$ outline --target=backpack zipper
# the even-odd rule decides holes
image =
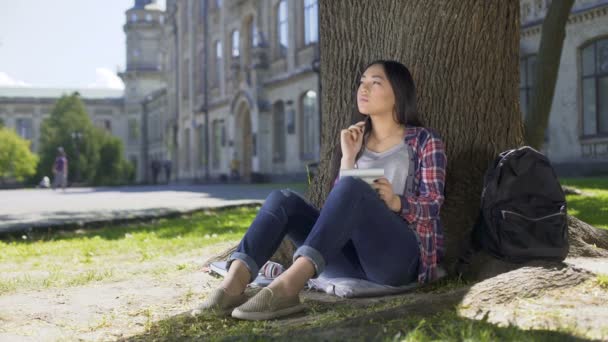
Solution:
[[[502,218],[505,219],[506,219],[505,214],[507,213],[524,218],[531,221],[538,221],[555,216],[561,215],[565,215],[564,214],[560,209],[560,212],[548,215],[538,218],[531,218],[521,214],[511,211],[505,210],[501,210]]]

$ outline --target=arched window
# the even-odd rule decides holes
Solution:
[[[300,155],[302,160],[317,160],[317,153],[319,137],[317,118],[317,94],[315,91],[309,90],[302,95],[301,100],[301,111],[299,128],[300,126]]]
[[[255,20],[254,22],[253,17],[250,22],[250,26],[251,42],[251,46],[253,47],[257,47],[259,42],[258,41],[258,36],[257,27],[255,24]]]
[[[535,82],[536,65],[537,55],[533,54],[520,58],[520,107],[524,118],[525,118],[530,109],[532,92]]]
[[[304,37],[305,45],[307,45],[318,41],[318,0],[304,0]]]
[[[588,44],[581,49],[581,64],[582,62],[581,84],[583,104],[582,109],[583,113],[582,118],[582,122],[583,136],[591,136],[608,134],[608,39],[601,39]]]
[[[284,57],[287,55],[288,43],[288,17],[287,4],[285,0],[281,0],[277,7],[277,35],[278,57]]]
[[[284,162],[285,160],[286,149],[285,114],[285,107],[283,101],[277,101],[273,106],[273,162]]]
[[[240,53],[240,40],[239,32],[238,30],[234,30],[232,33],[232,51],[231,55],[234,57],[239,57]]]
[[[221,78],[222,72],[222,68],[223,64],[222,59],[222,45],[221,41],[216,41],[215,46],[215,77],[215,84],[219,86]]]

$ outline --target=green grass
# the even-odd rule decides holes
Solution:
[[[597,285],[601,287],[601,288],[608,289],[608,274],[598,274],[596,279]]]
[[[55,234],[52,238],[33,241],[29,240],[0,241],[0,295],[19,289],[35,289],[83,285],[92,282],[110,279],[126,279],[139,272],[161,276],[170,272],[191,271],[196,266],[188,263],[168,264],[162,261],[163,257],[179,255],[198,255],[204,247],[227,241],[238,241],[249,226],[260,207],[242,207],[234,209],[201,212],[175,219],[161,219],[153,222],[110,227],[79,232],[70,232]],[[148,263],[154,263],[152,269],[136,266]]]
[[[336,304],[309,303],[306,315],[312,319],[289,325],[282,324],[278,321],[251,322],[210,315],[191,317],[187,315],[180,315],[156,322],[148,326],[145,333],[129,340],[135,341],[153,339],[157,340],[190,339],[215,341],[226,340],[245,340],[250,341],[287,340],[310,341],[325,340],[336,341],[341,340],[418,341],[552,341],[577,340],[575,332],[565,329],[561,331],[523,330],[514,326],[501,327],[487,322],[468,319],[458,315],[455,308],[444,310],[436,314],[424,316],[414,314],[395,319],[370,319],[363,324],[359,323],[349,324],[349,320],[382,311],[395,305],[391,303],[370,306],[364,309],[343,303]]]
[[[601,178],[568,178],[560,179],[561,184],[577,188],[585,193],[582,195],[567,195],[568,213],[596,227],[601,228],[608,229],[608,176]]]

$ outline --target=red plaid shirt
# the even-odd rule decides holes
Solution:
[[[438,134],[428,128],[407,126],[404,142],[412,147],[415,155],[414,162],[414,185],[413,194],[405,197],[405,191],[401,194],[397,194],[401,201],[401,210],[399,214],[403,219],[414,226],[420,249],[420,259],[418,279],[419,283],[427,283],[437,278],[437,267],[444,255],[444,244],[443,231],[440,216],[440,210],[443,203],[447,161],[444,144]],[[339,179],[337,177],[334,186]]]

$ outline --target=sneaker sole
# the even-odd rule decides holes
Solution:
[[[269,312],[244,312],[238,309],[234,309],[232,312],[232,317],[245,320],[267,320],[274,319],[286,316],[300,312],[304,310],[305,306],[302,304],[298,304],[298,305],[275,311]]]

